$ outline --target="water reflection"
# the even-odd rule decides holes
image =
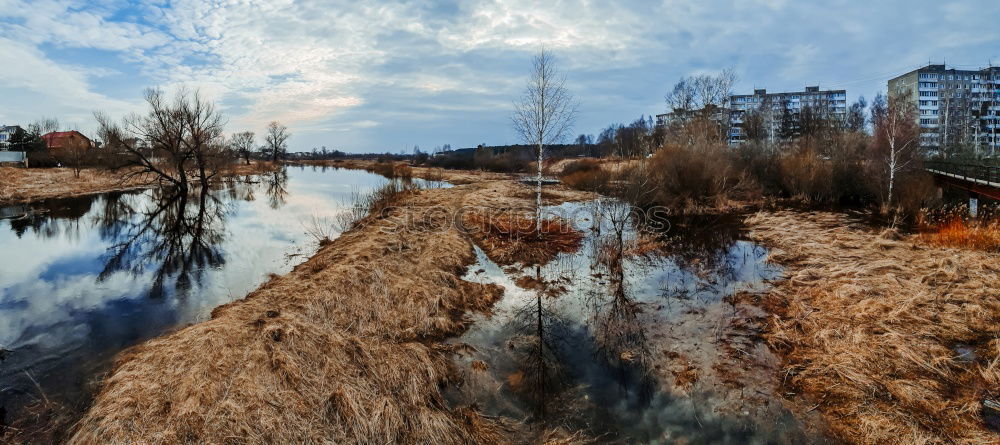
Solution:
[[[765,250],[741,239],[738,231],[717,223],[702,232],[659,233],[638,223],[631,207],[619,201],[601,200],[583,204],[569,203],[549,210],[554,214],[575,218],[574,226],[587,228],[582,248],[578,252],[561,255],[541,268],[500,268],[477,249],[478,263],[471,267],[465,279],[498,284],[505,288],[505,295],[489,317],[482,317],[457,341],[471,345],[476,351],[462,359],[468,368],[465,383],[448,395],[454,404],[476,404],[487,414],[525,420],[528,437],[538,437],[553,430],[578,431],[604,442],[655,443],[685,440],[694,443],[742,443],[800,436],[783,431],[773,436],[757,431],[759,427],[697,408],[712,395],[679,398],[663,391],[652,370],[657,361],[652,352],[651,330],[693,310],[720,303],[723,297],[740,290],[761,289],[781,271],[765,262]]]
[[[152,279],[147,295],[156,298],[164,297],[171,289],[184,297],[191,289],[193,283],[200,283],[206,270],[221,267],[226,261],[221,246],[225,239],[224,224],[231,207],[223,202],[205,187],[192,194],[169,191],[155,191],[151,199],[137,199],[134,195],[105,201],[98,223],[102,235],[108,240],[113,240],[104,258],[104,267],[96,278],[101,283],[120,271],[139,277],[152,269]]]
[[[284,273],[309,256],[317,244],[304,232],[303,223],[315,217],[333,219],[347,210],[353,194],[365,193],[387,182],[384,178],[364,171],[291,168],[274,172],[227,178],[211,189],[200,189],[181,195],[159,190],[120,192],[0,208],[0,313],[0,393],[0,405],[13,417],[21,405],[41,395],[36,380],[47,398],[79,408],[84,407],[94,380],[119,350],[180,325],[206,319],[212,308],[241,297],[261,284],[272,273]]]

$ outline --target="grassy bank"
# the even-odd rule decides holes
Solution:
[[[495,181],[448,188],[405,193],[378,215],[368,217],[285,276],[276,276],[245,298],[214,309],[212,319],[133,347],[120,355],[90,410],[74,429],[70,443],[494,443],[507,441],[502,423],[483,417],[472,407],[447,408],[440,390],[459,380],[450,357],[455,347],[442,341],[467,329],[469,311],[486,311],[501,294],[496,286],[470,283],[458,278],[474,259],[472,239],[450,219],[457,209],[470,203],[494,202],[511,208],[524,204],[506,197],[511,181]]]
[[[0,205],[16,204],[46,199],[77,196],[150,187],[156,184],[153,177],[134,177],[122,181],[123,173],[104,169],[86,168],[81,170],[78,178],[72,168],[48,168],[28,169],[8,167],[0,167]],[[240,163],[228,167],[221,173],[225,176],[254,174],[272,170],[276,167],[268,162],[255,162],[249,165]]]
[[[496,427],[472,411],[445,409],[439,389],[453,379],[447,347],[436,341],[463,330],[465,311],[486,309],[498,295],[497,289],[460,281],[456,274],[473,259],[472,244],[440,214],[420,211],[433,205],[458,205],[465,190],[428,190],[405,198],[397,211],[381,219],[372,218],[321,249],[315,256],[284,276],[276,277],[245,298],[215,309],[212,319],[130,349],[120,357],[88,414],[81,421],[70,443],[179,443],[183,442],[240,443],[446,443],[495,442],[499,437]],[[445,228],[427,236],[427,229]]]
[[[878,232],[842,213],[777,211],[759,213],[747,220],[754,238],[773,248],[771,259],[787,267],[787,278],[759,302],[772,313],[765,338],[785,359],[782,376],[789,392],[805,393],[842,439],[855,443],[996,443],[997,433],[988,430],[982,415],[984,400],[1000,398],[1000,301],[997,297],[1000,269],[996,254],[965,249],[935,247],[916,236],[902,236],[893,231]]]

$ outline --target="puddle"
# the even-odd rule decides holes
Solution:
[[[551,431],[582,434],[603,443],[805,443],[822,441],[805,433],[793,416],[776,401],[763,414],[738,411],[734,416],[720,406],[728,402],[730,389],[716,388],[709,380],[680,392],[668,390],[662,378],[671,360],[663,356],[686,343],[682,336],[711,331],[713,318],[705,315],[738,311],[724,299],[737,292],[759,292],[768,289],[768,281],[780,277],[780,267],[766,263],[767,250],[744,239],[737,228],[718,221],[690,221],[668,230],[656,250],[639,241],[628,207],[617,201],[605,200],[586,203],[570,203],[547,208],[545,213],[569,219],[586,236],[578,252],[563,254],[541,268],[516,266],[501,268],[476,247],[477,262],[468,269],[465,280],[501,285],[506,292],[489,315],[477,315],[471,329],[454,341],[472,346],[476,351],[455,358],[465,375],[464,383],[446,394],[453,405],[476,405],[487,416],[503,416],[523,425],[525,442]],[[703,354],[722,354],[713,346]]]

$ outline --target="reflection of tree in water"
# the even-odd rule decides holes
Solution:
[[[544,295],[544,286],[541,282],[540,269],[536,267],[536,293],[534,301],[528,301],[514,312],[510,324],[515,334],[508,340],[507,344],[518,372],[508,377],[508,383],[530,401],[538,418],[544,420],[548,414],[548,406],[561,390],[564,381],[561,377],[562,371],[558,353],[560,342],[564,341],[560,333],[564,331],[565,322]]]
[[[263,179],[266,185],[266,191],[269,206],[273,209],[277,209],[283,206],[286,202],[286,198],[288,194],[287,188],[288,174],[286,168],[282,168],[273,172],[264,175]]]
[[[224,192],[229,199],[234,201],[238,200],[248,202],[255,201],[255,185],[259,182],[254,175],[233,175],[221,179]]]
[[[97,197],[93,196],[53,199],[36,203],[5,207],[3,212],[6,217],[10,217],[10,226],[18,238],[22,237],[28,230],[40,237],[45,238],[63,237],[72,240],[78,239],[80,232],[81,219],[91,208]]]
[[[685,300],[697,297],[712,300],[735,291],[734,286],[741,282],[741,275],[748,266],[759,267],[760,260],[767,252],[754,245],[739,242],[742,236],[742,228],[738,217],[702,216],[682,218],[675,220],[672,230],[662,235],[660,241],[667,259],[676,265],[678,273],[661,292],[668,302],[674,299]]]
[[[189,290],[193,283],[199,282],[206,268],[221,266],[225,261],[220,245],[224,239],[224,223],[228,208],[205,187],[192,194],[154,191],[152,202],[142,199],[109,199],[102,210],[100,222],[102,236],[115,241],[105,255],[105,264],[97,280],[104,280],[119,271],[141,276],[149,268],[155,268],[149,295],[155,297],[166,295],[168,279],[174,279],[174,289],[182,294]]]
[[[606,360],[620,368],[637,365],[644,372],[649,358],[650,350],[645,328],[638,319],[643,305],[632,297],[626,275],[626,250],[629,242],[635,238],[631,233],[635,214],[631,206],[621,201],[604,199],[594,203],[592,219],[602,226],[592,244],[593,251],[591,270],[607,279],[605,287],[592,289],[590,298],[593,309],[592,327],[596,343]]]
[[[543,427],[566,425],[586,429],[594,427],[594,419],[607,418],[602,402],[627,399],[640,404],[646,404],[654,389],[647,370],[650,350],[646,329],[639,319],[643,306],[631,296],[625,272],[626,251],[631,235],[631,208],[616,201],[597,203],[592,219],[602,227],[587,238],[586,251],[579,255],[569,255],[547,265],[544,276],[537,267],[534,272],[535,297],[517,310],[511,322],[517,334],[507,342],[519,372],[514,375],[516,389],[531,402]],[[605,279],[579,289],[579,293],[560,295],[560,286],[567,281],[588,282],[594,274]],[[587,270],[587,277],[564,278]],[[579,264],[580,257],[589,259],[592,264]]]

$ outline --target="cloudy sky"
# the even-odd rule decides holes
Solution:
[[[415,1],[411,2],[255,0],[95,1],[65,0],[0,0],[0,124],[26,123],[44,116],[58,117],[65,127],[93,131],[92,110],[103,110],[115,116],[142,109],[141,91],[148,86],[196,88],[219,103],[228,117],[228,131],[250,129],[261,133],[268,120],[278,120],[292,129],[291,151],[302,151],[323,145],[349,151],[398,151],[418,145],[426,149],[447,143],[457,147],[518,142],[509,124],[511,101],[522,91],[532,53],[544,46],[554,51],[581,106],[576,133],[596,133],[605,125],[664,111],[663,95],[679,77],[735,67],[740,77],[736,91],[798,89],[807,84],[847,89],[850,99],[884,90],[886,79],[932,60],[969,69],[1000,62],[1000,3],[994,0],[922,1],[667,0],[663,1]]]

